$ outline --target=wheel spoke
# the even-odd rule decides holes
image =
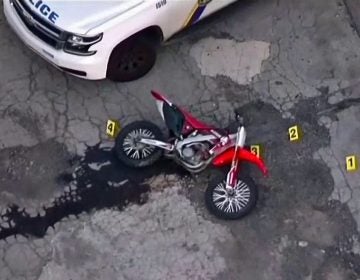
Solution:
[[[214,201],[216,201],[221,200],[225,198],[225,196],[217,193],[214,193],[213,196]]]
[[[151,151],[150,147],[144,147],[142,150],[142,154],[143,158],[144,158],[149,155],[151,154]]]
[[[140,138],[147,138],[154,139],[155,137],[154,133],[148,129],[139,128],[132,131],[128,133],[123,142],[123,149],[126,155],[131,158],[134,159],[138,160],[140,159],[144,159],[150,156],[155,149],[155,147],[150,145],[143,144],[138,142]]]
[[[128,155],[129,155],[132,150],[132,148],[130,147],[126,147],[128,148],[124,148],[125,153]]]
[[[233,205],[232,200],[229,200],[228,203],[227,207],[225,209],[226,212],[233,212]]]
[[[147,154],[147,150],[144,148],[141,152],[142,157],[145,158]]]
[[[239,202],[236,200],[234,200],[235,209],[235,213],[236,212],[241,210],[241,206]]]
[[[248,204],[250,200],[251,192],[249,187],[244,181],[239,181],[237,185],[234,189],[234,193],[232,195],[227,192],[225,182],[223,181],[217,185],[214,189],[212,197],[214,203],[216,207],[223,211],[227,213],[235,213],[240,211],[245,208]]]
[[[241,208],[245,207],[247,204],[248,200],[240,199],[236,199],[233,201],[236,201]]]
[[[214,204],[221,210],[223,210],[224,207],[228,201],[229,200],[225,198],[222,202],[218,202]]]

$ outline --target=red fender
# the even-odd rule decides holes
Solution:
[[[245,161],[250,162],[254,164],[260,169],[264,176],[268,176],[268,170],[263,160],[244,148],[240,148],[237,152],[237,156],[240,162],[241,161]],[[225,166],[226,165],[230,165],[232,162],[235,151],[235,147],[234,147],[227,150],[223,153],[214,158],[213,162],[212,162],[214,166],[219,167]]]

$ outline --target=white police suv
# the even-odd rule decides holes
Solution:
[[[162,41],[166,40],[182,29],[191,25],[218,10],[237,0],[77,0],[3,0],[5,15],[9,24],[23,41],[27,45],[41,56],[58,68],[73,75],[93,80],[108,78],[115,81],[130,81],[142,77],[152,68],[156,59],[156,50]]]

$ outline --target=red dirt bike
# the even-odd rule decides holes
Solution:
[[[230,169],[226,176],[211,181],[205,192],[205,200],[208,210],[216,216],[223,219],[238,219],[246,215],[255,207],[257,200],[257,187],[251,178],[240,174],[240,162],[246,161],[257,165],[264,175],[268,175],[268,170],[262,159],[245,148],[246,131],[243,125],[239,127],[237,133],[231,134],[226,130],[213,127],[199,121],[183,109],[178,107],[156,91],[151,91],[160,113],[170,132],[170,136],[166,141],[160,128],[151,122],[147,121],[137,121],[129,124],[120,131],[116,138],[115,150],[119,159],[128,166],[137,168],[152,165],[163,156],[173,159],[191,173],[197,173],[202,171],[211,164],[218,168],[230,165]],[[236,119],[240,119],[239,113]]]

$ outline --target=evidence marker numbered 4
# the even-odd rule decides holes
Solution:
[[[110,137],[115,139],[120,131],[120,123],[116,120],[109,120],[107,121],[106,130],[106,134]]]

